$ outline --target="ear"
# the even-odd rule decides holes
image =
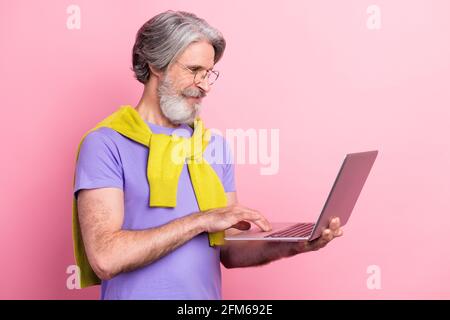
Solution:
[[[150,70],[152,74],[158,78],[161,78],[163,74],[163,70],[162,72],[161,70],[157,69],[149,64],[148,65]]]

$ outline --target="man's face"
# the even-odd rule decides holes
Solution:
[[[163,75],[158,88],[161,109],[163,113],[171,122],[176,124],[185,123],[191,124],[199,113],[201,109],[202,98],[206,96],[210,89],[207,78],[198,83],[194,83],[194,75],[195,71],[210,70],[214,67],[214,49],[211,44],[204,42],[199,42],[190,44],[183,53],[177,60]],[[201,78],[199,73],[196,78],[196,80]]]

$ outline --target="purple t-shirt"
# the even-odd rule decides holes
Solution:
[[[78,190],[108,187],[121,188],[124,193],[124,219],[122,230],[141,230],[163,225],[173,220],[199,211],[186,163],[184,166],[179,179],[177,195],[177,204],[175,208],[149,207],[149,187],[146,173],[149,148],[125,137],[112,129],[103,127],[88,134],[82,143],[76,168],[76,175],[74,191],[76,196]],[[107,281],[102,281],[101,299],[221,299],[220,247],[210,247],[207,233],[202,233],[153,263],[130,272],[122,273]],[[220,135],[212,134],[212,138],[204,153],[204,157],[211,165],[222,182],[226,192],[235,191],[234,174],[234,166],[229,148],[224,138]],[[178,128],[163,127],[147,122],[153,132],[171,135],[175,131],[178,136],[191,137],[193,130],[187,125],[182,125]]]

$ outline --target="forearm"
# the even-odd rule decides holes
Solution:
[[[299,253],[296,246],[289,242],[254,241],[228,241],[225,246],[221,250],[221,260],[225,267],[230,268],[248,267],[253,266],[263,265],[268,263],[285,257],[289,257]]]
[[[120,230],[110,233],[101,235],[101,240],[98,241],[100,248],[97,248],[97,252],[101,252],[103,264],[100,271],[107,279],[111,278],[120,273],[131,271],[149,264],[171,252],[203,231],[199,217],[199,214],[195,213],[175,220],[165,225],[159,227],[143,230],[134,231],[130,230]]]

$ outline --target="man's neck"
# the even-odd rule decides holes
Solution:
[[[157,125],[166,127],[175,128],[180,126],[172,123],[168,118],[164,116],[161,110],[159,102],[159,98],[157,92],[157,85],[156,81],[149,81],[145,87],[141,98],[135,109],[141,116],[144,120]]]

